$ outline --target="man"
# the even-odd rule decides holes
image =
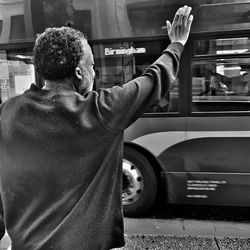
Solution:
[[[95,73],[93,68],[94,62],[90,47],[81,32],[66,27],[46,29],[36,40],[34,48],[34,60],[35,68],[45,80],[45,84],[42,90],[33,84],[25,93],[9,100],[0,106],[0,184],[2,225],[4,223],[12,242],[12,250],[32,249],[79,250],[109,249],[124,246],[123,223],[121,197],[123,138],[123,131],[142,114],[144,110],[165,95],[170,85],[174,80],[178,71],[180,55],[188,38],[192,21],[191,7],[185,6],[177,11],[172,25],[167,21],[168,36],[172,42],[157,61],[153,64],[139,77],[122,86],[118,86],[108,89],[102,89],[97,92],[92,90]]]

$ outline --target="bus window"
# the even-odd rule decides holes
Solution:
[[[95,64],[96,76],[94,85],[96,90],[100,88],[106,88],[118,85],[122,85],[131,80],[141,75],[149,65],[155,61],[166,47],[167,45],[166,39],[162,40],[144,41],[134,41],[111,43],[93,44],[93,52],[95,59]],[[161,100],[147,110],[147,113],[170,112],[178,112],[178,81],[177,79],[171,87],[168,94]]]
[[[250,111],[250,58],[245,59],[234,59],[203,61],[196,62],[193,66],[192,91],[193,111],[200,111],[204,112],[211,111]]]
[[[249,29],[250,11],[250,2],[247,0],[230,0],[222,1],[216,0],[214,1],[210,1],[210,3],[204,4],[201,2],[200,8],[198,10],[195,15],[195,21],[192,29],[196,32],[230,30],[228,31],[243,29]]]
[[[119,43],[99,44],[93,46],[93,52],[95,59],[95,69],[96,73],[95,84],[95,89],[104,88],[108,88],[117,85],[123,85],[124,83],[132,78],[135,71],[134,59],[130,51],[129,42],[121,42]]]
[[[160,113],[158,112],[165,113],[175,113],[179,112],[179,78],[177,78],[171,86],[167,94],[160,100],[151,107],[147,112],[148,113]]]
[[[11,40],[15,40],[24,39],[26,35],[25,32],[25,28],[24,15],[16,15],[11,17],[11,23],[10,34],[9,39]]]
[[[209,55],[218,55],[235,54],[250,53],[250,41],[249,37],[240,37],[238,38],[233,38],[217,39],[203,40],[199,40],[195,41],[195,45],[194,49],[195,49],[194,53],[199,56],[202,55],[204,56]]]
[[[249,38],[245,37],[241,37],[239,38],[227,38],[223,39],[201,40],[195,41],[194,46],[195,55],[193,65],[192,88],[192,112],[199,112],[222,111],[250,111],[250,69]]]
[[[27,89],[28,89],[31,83],[35,81],[35,73],[34,66],[31,62],[31,57],[32,59],[31,53],[24,53],[18,52],[1,50],[0,53],[0,98],[1,98],[0,102],[3,102],[16,95],[21,94]]]
[[[250,58],[245,59],[234,59],[203,61],[196,62],[193,66],[192,91],[193,111],[200,111],[204,112],[209,111],[250,111]]]

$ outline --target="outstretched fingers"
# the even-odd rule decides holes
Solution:
[[[191,15],[192,8],[186,5],[178,9],[174,17],[172,24],[168,21],[167,22],[167,28],[169,37],[172,43],[173,42],[179,42],[183,44],[184,46],[187,41],[190,31],[191,26],[193,19],[193,15]]]
[[[187,6],[184,6],[185,10],[184,8],[184,13],[183,17],[184,25],[188,25],[189,20],[190,16],[190,15],[192,8]]]
[[[190,15],[187,22],[188,29],[190,30],[193,20],[193,15]]]
[[[183,7],[182,7],[178,9],[176,13],[174,18],[173,23],[176,23],[181,22],[183,14]]]
[[[191,25],[192,19],[193,21],[193,16],[191,15],[190,17],[190,14],[192,10],[192,8],[186,5],[178,9],[175,15],[173,22],[174,23],[177,25],[181,25],[179,24],[186,26]]]

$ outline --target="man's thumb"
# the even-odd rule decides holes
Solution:
[[[167,29],[168,34],[170,34],[172,24],[171,26],[171,24],[167,19],[166,23]]]

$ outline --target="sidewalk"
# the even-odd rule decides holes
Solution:
[[[147,219],[149,218],[138,219],[124,218],[125,234],[130,235],[167,235],[184,236],[182,235],[191,236],[199,236],[222,237],[229,237],[250,238],[250,222],[240,222],[224,221],[206,220],[184,219]]]
[[[125,247],[115,249],[118,250],[154,250],[190,250],[250,250],[250,238],[223,237],[214,237],[208,236],[210,237],[200,236],[176,236],[154,235],[125,235],[126,243]]]
[[[250,250],[250,224],[246,223],[222,221],[177,219],[134,219],[124,218],[125,226],[125,234],[126,243],[125,247],[116,249],[123,250],[199,250]]]

